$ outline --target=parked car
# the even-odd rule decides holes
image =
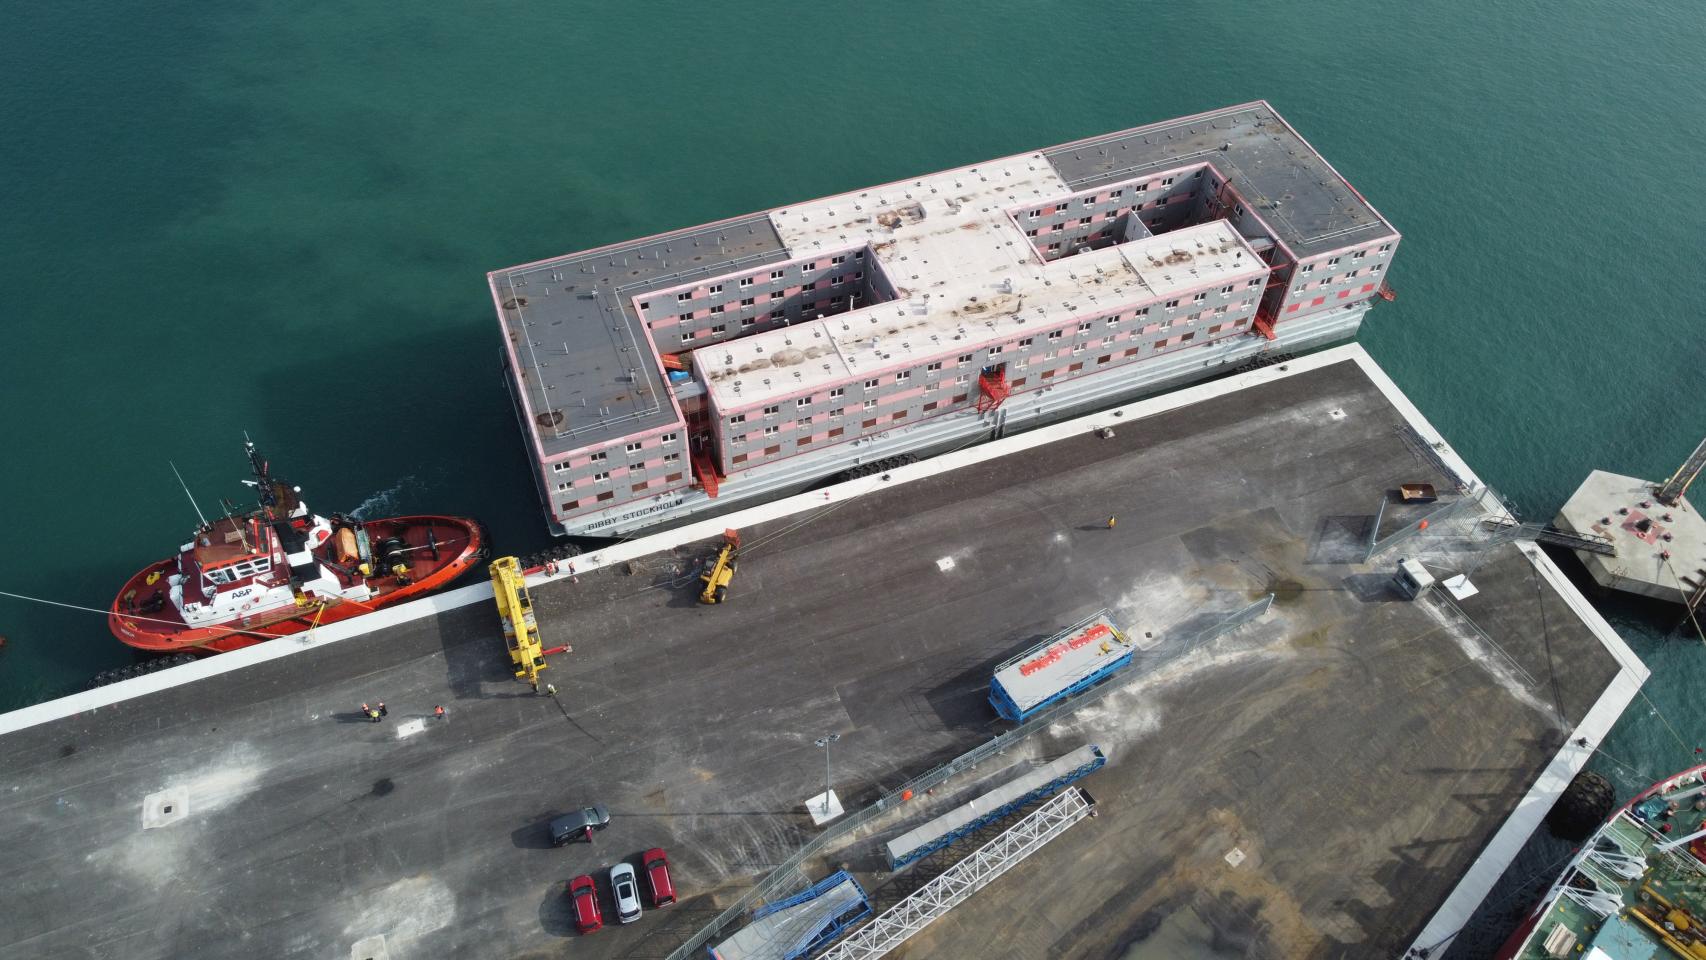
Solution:
[[[676,902],[676,897],[671,877],[669,863],[666,853],[662,848],[653,848],[643,852],[642,861],[654,908],[660,908]]]
[[[609,872],[613,895],[617,908],[618,921],[624,924],[633,922],[639,919],[642,913],[635,871],[632,865],[625,862],[613,866]]]
[[[553,845],[561,846],[578,839],[584,839],[590,842],[594,831],[603,829],[609,825],[610,816],[605,806],[596,804],[577,811],[554,818],[549,825],[550,834]]]
[[[589,934],[602,928],[603,922],[595,879],[589,875],[580,875],[569,881],[567,893],[574,910],[576,929],[583,934]]]

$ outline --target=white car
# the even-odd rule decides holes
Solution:
[[[624,924],[633,922],[639,919],[642,912],[635,870],[632,865],[624,862],[610,868],[609,874],[612,890],[617,909],[617,920]]]

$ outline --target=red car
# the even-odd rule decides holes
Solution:
[[[666,906],[677,901],[671,878],[667,856],[663,848],[652,848],[643,853],[642,860],[649,887],[654,908]]]
[[[568,896],[573,906],[577,930],[583,934],[589,934],[602,928],[603,922],[596,883],[590,875],[581,875],[571,880],[568,885]]]

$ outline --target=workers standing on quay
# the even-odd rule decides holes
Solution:
[[[1106,524],[1106,528],[1110,530],[1115,528],[1117,520],[1116,516],[1110,515],[1107,519]]]
[[[442,704],[434,707],[434,714],[436,719],[442,720],[446,718],[446,712]]]
[[[384,717],[388,715],[387,707],[383,701],[379,701],[377,707],[377,711],[380,717]]]

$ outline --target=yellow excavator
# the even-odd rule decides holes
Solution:
[[[737,567],[740,539],[737,530],[727,528],[724,533],[724,543],[710,567],[701,577],[704,585],[698,599],[701,604],[718,604],[726,602],[727,590]]]

